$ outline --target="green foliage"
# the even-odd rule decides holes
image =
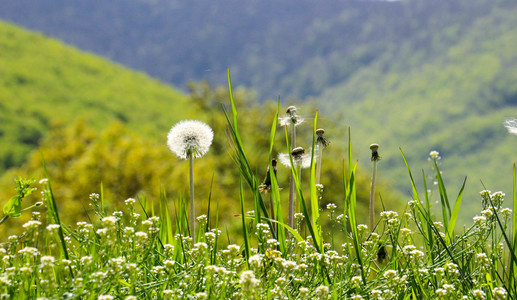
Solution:
[[[192,114],[184,96],[171,88],[142,74],[133,72],[92,55],[81,52],[38,34],[31,33],[6,23],[0,22],[0,89],[0,143],[9,147],[0,147],[0,172],[14,166],[20,166],[27,158],[28,153],[37,147],[43,138],[49,131],[52,122],[56,119],[69,123],[80,117],[99,130],[116,121],[127,124],[131,129],[151,137],[161,137],[171,124]]]
[[[30,186],[36,181],[33,179],[25,179],[21,177],[15,180],[16,188],[15,188],[17,195],[13,196],[3,207],[3,212],[5,216],[13,218],[17,218],[21,217],[22,208],[21,207],[21,201],[26,197],[33,193],[37,189]]]

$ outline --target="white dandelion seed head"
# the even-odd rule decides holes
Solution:
[[[516,135],[517,135],[517,120],[512,118],[513,119],[506,119],[504,123],[504,125],[507,129],[509,133]]]
[[[195,158],[201,157],[207,153],[212,142],[214,134],[211,128],[206,124],[200,121],[194,120],[185,120],[178,123],[172,127],[167,136],[167,144],[172,152],[181,159],[188,159],[191,154]]]
[[[305,168],[309,168],[311,164],[311,157],[312,149],[310,149],[307,153],[302,147],[298,147],[294,149],[293,149],[291,154],[293,159],[293,163],[297,166],[299,166],[303,169]],[[291,163],[290,159],[289,154],[285,153],[280,153],[278,156],[278,161],[280,161],[280,163],[286,167],[291,168]],[[315,153],[315,161],[317,157]]]

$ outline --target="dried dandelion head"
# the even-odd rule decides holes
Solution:
[[[326,148],[330,143],[331,142],[327,140],[324,135],[325,131],[324,129],[320,128],[315,131],[316,135],[317,135],[316,140],[316,145]]]
[[[298,115],[297,114],[297,110],[295,106],[289,106],[286,111],[286,115],[282,117],[279,117],[279,122],[281,126],[287,126],[292,125],[297,126],[301,124],[301,123],[305,120]]]
[[[371,143],[370,148],[372,152],[371,161],[377,161],[381,158],[378,152],[379,145],[377,144],[372,144]]]
[[[214,134],[211,128],[206,124],[200,121],[194,120],[185,120],[178,123],[172,127],[168,134],[167,143],[171,151],[177,156],[182,159],[187,159],[190,157],[197,158],[201,157],[207,153],[212,142]]]

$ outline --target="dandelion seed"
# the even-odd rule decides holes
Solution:
[[[509,133],[516,135],[517,135],[517,120],[512,118],[513,119],[506,119],[504,123],[504,125],[507,129]]]

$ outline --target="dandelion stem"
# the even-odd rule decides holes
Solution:
[[[316,183],[317,185],[320,184],[321,167],[322,163],[323,146],[322,145],[318,145],[316,149],[317,151],[316,156],[317,160],[316,169]]]
[[[191,153],[188,158],[189,159],[190,191],[190,208],[189,221],[189,225],[191,233],[192,241],[192,245],[196,244],[195,243],[195,234],[196,236],[195,229],[195,214],[194,193],[194,183],[193,162],[193,156]]]
[[[292,172],[290,176],[289,193],[289,206],[288,225],[293,228],[294,220],[294,203],[296,199],[294,183],[294,179],[292,174]],[[291,126],[291,136],[290,153],[296,146],[296,128],[294,123],[291,123],[290,128]]]
[[[370,228],[373,230],[375,223],[375,207],[374,203],[375,195],[375,186],[376,170],[376,166],[377,162],[375,159],[373,162],[373,169],[371,185],[370,198],[369,206],[370,218]]]
[[[381,159],[380,158],[378,151],[379,145],[377,144],[371,144],[370,146],[371,152],[372,150],[371,160],[373,163],[372,179],[371,184],[370,199],[369,203],[370,225],[371,230],[373,231],[375,224],[375,207],[374,203],[375,197],[375,187],[376,169],[377,161]]]
[[[295,209],[295,213],[301,212],[300,202],[297,198],[297,193],[294,194]],[[298,178],[300,187],[301,187],[301,168],[302,170],[301,162],[296,165],[297,174]]]

